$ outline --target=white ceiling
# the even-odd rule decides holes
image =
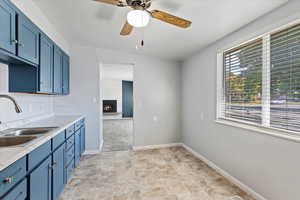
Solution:
[[[133,52],[175,60],[181,60],[213,42],[236,30],[277,7],[278,7],[289,0],[183,0],[153,0],[151,9],[159,9],[187,19],[193,22],[192,26],[188,29],[183,29],[152,19],[149,25],[143,29],[135,29],[134,33],[128,37],[120,36],[119,33],[123,24],[126,19],[126,14],[131,8],[121,8],[88,0],[34,0],[49,19],[70,43],[120,50],[132,53]],[[136,51],[136,42],[142,38],[145,40],[145,46]]]

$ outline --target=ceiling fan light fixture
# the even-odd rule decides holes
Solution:
[[[129,24],[135,27],[143,27],[147,26],[150,20],[150,14],[147,12],[143,10],[133,10],[129,12],[128,12],[127,16],[127,20]]]

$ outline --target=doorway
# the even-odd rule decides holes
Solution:
[[[134,95],[133,64],[103,64],[102,67],[100,86],[102,93],[102,112],[103,140],[103,146],[102,151],[106,152],[113,151],[124,151],[131,150],[133,145],[134,137],[134,129],[133,125],[134,117],[134,106],[133,99]]]

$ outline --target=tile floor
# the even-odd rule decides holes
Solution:
[[[112,120],[104,120],[103,123],[103,133],[104,141],[103,150],[104,152],[115,151],[121,151],[128,150],[132,149],[133,137],[133,119],[114,119]]]
[[[84,156],[79,166],[75,171],[73,176],[62,195],[61,200],[231,200],[231,197],[238,195],[245,200],[255,200],[244,192],[232,184],[200,160],[181,147],[173,147],[154,150],[104,152],[98,155],[92,155]]]

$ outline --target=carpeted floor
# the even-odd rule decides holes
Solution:
[[[231,200],[233,196],[239,196],[246,200],[254,200],[237,187],[232,184],[200,160],[181,147],[173,147],[171,148],[165,148],[154,150],[104,152],[98,155],[92,155],[84,156],[79,166],[75,171],[73,176],[66,188],[62,196],[61,200]],[[240,200],[239,198],[233,198],[234,200]]]
[[[102,151],[106,152],[113,151],[119,151],[130,150],[132,149],[133,137],[133,119],[114,119],[112,120],[104,120],[103,123],[103,131],[104,143]]]

